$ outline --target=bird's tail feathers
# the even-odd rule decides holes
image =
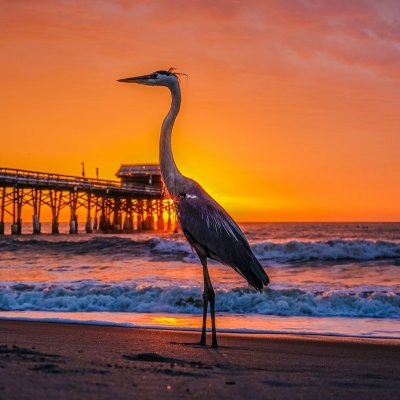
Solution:
[[[262,292],[264,286],[267,286],[270,282],[268,275],[266,273],[263,268],[260,264],[256,258],[251,264],[250,268],[249,268],[245,271],[243,271],[246,279],[250,285],[260,292]]]

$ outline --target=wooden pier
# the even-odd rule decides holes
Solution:
[[[122,181],[116,181],[5,168],[0,168],[0,234],[5,234],[5,217],[11,220],[11,234],[17,235],[22,233],[22,211],[29,207],[32,212],[32,233],[37,234],[41,233],[41,212],[43,207],[49,207],[51,211],[51,231],[54,235],[59,233],[59,218],[61,210],[65,208],[69,209],[69,233],[74,234],[78,233],[78,209],[84,209],[80,216],[84,215],[85,232],[129,232],[147,230],[171,230],[176,229],[176,221],[175,210],[172,200],[165,197],[158,164],[144,164],[142,165],[122,165],[117,174]]]

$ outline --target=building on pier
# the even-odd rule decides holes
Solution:
[[[40,215],[43,207],[50,207],[52,218],[52,233],[59,234],[59,218],[61,210],[67,208],[70,212],[69,230],[71,234],[78,233],[78,210],[83,209],[85,213],[85,230],[88,234],[94,231],[105,232],[129,232],[145,230],[171,230],[176,229],[176,218],[175,209],[172,201],[164,196],[164,193],[159,166],[155,164],[136,164],[132,165],[122,165],[117,175],[122,181],[115,181],[14,169],[0,168],[0,234],[4,234],[6,215],[11,219],[11,234],[22,234],[22,210],[30,207],[32,211],[32,233],[41,233]]]
[[[157,188],[162,189],[163,186],[161,177],[161,173],[159,164],[151,164],[122,164],[119,170],[117,171],[116,176],[121,179],[121,185],[125,187],[129,187],[133,185],[148,185],[153,186]]]

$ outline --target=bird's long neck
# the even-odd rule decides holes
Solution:
[[[168,190],[169,194],[173,197],[179,196],[179,192],[177,185],[182,177],[182,175],[179,171],[175,163],[172,152],[171,141],[172,130],[176,117],[179,112],[181,101],[181,96],[179,84],[178,83],[169,87],[172,97],[172,101],[170,109],[163,122],[161,130],[160,143],[160,151],[159,155],[161,172],[163,180]]]

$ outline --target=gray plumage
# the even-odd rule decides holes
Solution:
[[[200,185],[193,180],[182,175],[175,164],[171,146],[172,127],[180,108],[181,100],[181,95],[178,75],[171,70],[165,71],[157,71],[152,74],[130,78],[120,79],[120,82],[136,83],[153,86],[165,86],[170,89],[172,97],[171,107],[162,124],[160,140],[160,165],[162,177],[165,185],[176,206],[181,227],[184,234],[192,247],[198,255],[203,267],[204,284],[203,303],[203,320],[200,344],[205,346],[206,340],[206,321],[208,302],[210,306],[212,324],[212,347],[217,347],[215,311],[215,295],[208,272],[207,263],[207,258],[211,258],[231,267],[243,277],[252,286],[260,292],[269,282],[268,276],[254,255],[243,233],[239,227],[229,215],[215,200],[210,197]]]
[[[224,209],[203,190],[196,182],[188,179],[186,187],[176,201],[179,219],[182,230],[190,244],[196,249],[199,245],[206,253],[207,257],[213,259],[231,267],[249,282],[248,283],[260,292],[264,286],[270,282],[262,267],[252,252],[247,240],[239,227]]]

